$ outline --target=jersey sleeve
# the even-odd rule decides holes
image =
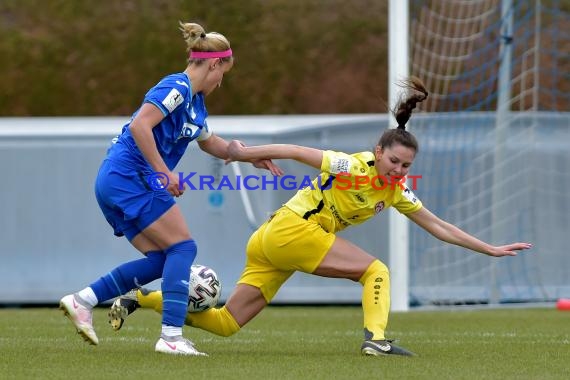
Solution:
[[[326,150],[328,151],[323,151],[323,160],[321,164],[321,171],[332,175],[336,175],[342,173],[357,175],[362,174],[361,169],[360,171],[362,165],[360,160],[353,156],[345,153]]]
[[[198,136],[196,140],[199,141],[204,141],[208,139],[212,136],[213,133],[208,124],[204,119],[204,123],[202,129],[201,127],[201,132],[199,136]]]
[[[206,108],[205,101],[205,97],[203,93],[198,93],[192,98],[190,106],[191,106],[190,115],[190,122],[194,125],[198,126],[200,130],[200,134],[196,138],[197,141],[203,141],[208,139],[213,134],[207,122],[208,113]]]
[[[167,76],[160,81],[156,86],[149,90],[145,96],[144,102],[152,103],[160,109],[165,116],[173,112],[176,108],[185,103],[185,99],[191,95],[191,90],[189,84],[183,80],[178,80],[174,77]]]
[[[416,195],[404,184],[402,184],[403,188],[397,193],[394,202],[392,206],[397,209],[400,213],[405,214],[409,214],[415,212],[419,210],[423,207],[422,203]]]

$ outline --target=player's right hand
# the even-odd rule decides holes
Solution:
[[[184,186],[181,187],[179,183],[179,176],[175,173],[169,171],[167,174],[168,178],[168,182],[166,188],[167,191],[174,196],[177,197],[181,196],[184,192],[185,191]]]

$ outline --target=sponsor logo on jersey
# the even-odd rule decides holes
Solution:
[[[412,203],[417,203],[417,198],[413,192],[409,189],[409,188],[405,187],[402,193],[404,197],[410,201]]]
[[[342,158],[336,157],[331,160],[330,167],[330,172],[334,174],[343,173],[348,173],[350,168],[350,160],[346,158]]]
[[[345,227],[347,227],[351,224],[342,218],[339,212],[336,208],[335,205],[331,205],[329,208],[333,216],[334,216],[338,223]]]
[[[170,113],[173,112],[176,107],[183,103],[184,99],[184,98],[180,92],[176,89],[172,89],[162,102],[162,103]]]
[[[197,137],[201,132],[200,128],[197,126],[190,123],[184,123],[179,138],[188,138],[193,139]]]

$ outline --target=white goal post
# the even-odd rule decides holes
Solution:
[[[388,14],[388,62],[389,107],[394,107],[402,90],[397,84],[410,75],[420,77],[430,95],[415,111],[409,126],[420,143],[419,156],[413,167],[413,175],[421,175],[421,185],[414,191],[432,212],[482,240],[498,245],[516,241],[531,241],[535,248],[512,259],[490,259],[483,255],[470,254],[460,247],[441,243],[396,212],[389,213],[388,260],[392,281],[392,311],[405,311],[414,306],[473,305],[552,301],[569,294],[566,268],[570,259],[557,257],[557,252],[567,252],[565,240],[570,204],[567,189],[570,185],[570,171],[562,165],[570,156],[570,50],[566,42],[570,40],[570,12],[567,1],[560,0],[390,0]],[[397,126],[392,117],[390,127]]]
[[[409,220],[394,209],[390,209],[389,220],[389,263],[391,282],[391,311],[407,311],[409,306]],[[389,27],[388,36],[389,40],[388,69],[389,105],[392,110],[398,100],[401,89],[396,83],[409,76],[409,57],[408,46],[409,24],[409,7],[408,0],[390,0],[388,22]],[[395,119],[391,116],[390,127],[395,127]]]

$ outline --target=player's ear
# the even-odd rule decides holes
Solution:
[[[375,148],[375,159],[378,160],[380,159],[383,153],[383,150],[381,146],[379,145],[378,144]]]
[[[209,68],[210,70],[214,70],[217,66],[221,64],[221,59],[219,58],[214,58],[210,64]]]

